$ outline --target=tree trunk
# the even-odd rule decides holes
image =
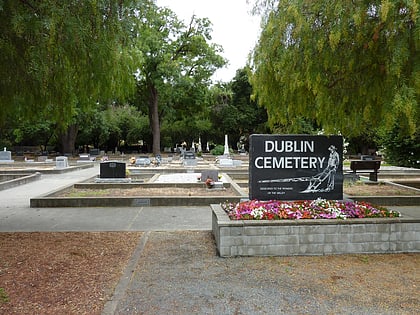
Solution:
[[[149,89],[150,94],[149,95],[149,118],[150,126],[152,134],[153,141],[152,148],[153,155],[160,154],[160,124],[158,108],[158,92],[156,88],[153,84],[150,84]]]
[[[76,124],[68,126],[67,130],[63,131],[59,136],[59,140],[60,152],[63,154],[72,154],[72,156],[75,152],[75,143],[78,132],[78,126]]]

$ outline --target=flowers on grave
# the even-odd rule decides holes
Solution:
[[[212,188],[214,185],[214,183],[213,179],[209,178],[207,178],[205,182],[206,187],[208,188]]]
[[[399,217],[401,213],[382,207],[377,207],[365,202],[340,201],[334,200],[328,200],[319,198],[315,200],[293,201],[295,202],[277,200],[263,201],[253,200],[236,203],[222,203],[221,206],[228,215],[231,220],[279,220],[318,219],[336,219],[359,218],[368,218]]]

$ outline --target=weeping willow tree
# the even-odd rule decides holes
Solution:
[[[47,114],[48,118],[56,121],[59,129],[64,133],[74,128],[75,116],[96,105],[98,101],[114,98],[122,97],[134,88],[133,71],[133,59],[130,53],[128,40],[137,0],[122,0],[118,1],[100,0],[59,1],[51,0],[38,1],[32,0],[0,0],[0,121],[13,114],[23,119],[28,119],[41,113]]]
[[[415,0],[402,1],[378,0],[350,1],[273,0],[257,2],[276,3],[275,9],[267,11],[261,36],[253,54],[253,70],[252,83],[260,104],[267,109],[270,126],[282,125],[293,131],[295,122],[299,122],[302,117],[315,122],[329,132],[340,131],[349,136],[357,135],[368,129],[383,125],[392,125],[396,122],[404,127],[408,133],[414,133],[420,120],[419,98],[420,92],[420,45],[419,6]]]

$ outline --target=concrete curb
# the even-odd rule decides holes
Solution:
[[[362,202],[360,201],[362,201],[370,203],[375,205],[386,206],[419,206],[420,204],[420,196],[350,196],[349,198],[354,201]]]
[[[40,179],[41,177],[41,172],[37,172],[33,174],[21,174],[22,176],[17,178],[0,183],[0,190],[4,190],[29,183]]]
[[[144,233],[141,237],[131,257],[128,262],[123,274],[120,278],[118,283],[110,300],[107,301],[105,305],[101,314],[104,315],[114,315],[115,312],[120,302],[125,296],[128,287],[132,280],[135,270],[148,239],[151,232],[150,231]]]

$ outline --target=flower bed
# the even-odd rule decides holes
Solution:
[[[354,254],[369,253],[393,253],[420,252],[420,221],[414,218],[406,217],[401,217],[399,212],[380,207],[375,207],[363,202],[343,202],[318,199],[314,201],[291,202],[271,201],[264,202],[258,201],[251,201],[235,203],[212,204],[212,229],[219,255],[223,257],[246,256],[274,256],[307,255]]]
[[[364,202],[341,201],[333,200],[327,200],[319,198],[315,200],[310,200],[289,202],[276,200],[266,201],[253,200],[237,203],[223,203],[221,206],[232,220],[279,220],[286,219],[290,220],[301,219],[336,219],[359,218],[372,218],[395,217],[399,217],[400,213],[396,211],[390,210],[384,207],[375,207],[368,203]]]

